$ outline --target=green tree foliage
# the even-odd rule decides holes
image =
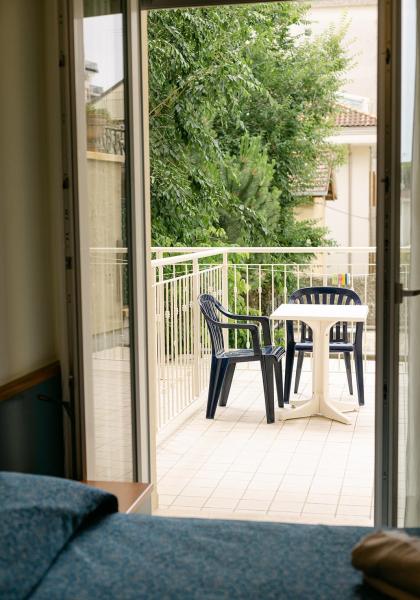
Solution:
[[[238,153],[225,155],[222,170],[223,182],[231,200],[229,204],[221,207],[219,222],[226,235],[228,244],[238,244],[242,246],[261,245],[270,245],[276,243],[274,232],[279,219],[279,200],[280,192],[273,185],[273,180],[275,165],[268,157],[267,149],[263,145],[260,137],[251,138],[246,132],[240,140],[240,145]]]
[[[317,39],[305,34],[307,6],[300,3],[287,2],[277,4],[163,11],[152,11],[149,15],[151,177],[153,242],[158,245],[211,245],[224,244],[267,245],[302,245],[315,246],[325,242],[325,231],[311,222],[297,222],[292,209],[301,202],[298,193],[314,175],[320,155],[326,152],[334,156],[324,140],[333,130],[335,111],[335,96],[342,83],[347,60],[341,45],[343,31],[332,29]]]

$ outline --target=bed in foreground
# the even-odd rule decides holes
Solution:
[[[257,522],[166,518],[117,513],[117,502],[114,496],[78,483],[59,479],[0,472],[0,596],[3,600],[24,598],[47,599],[129,599],[133,598],[162,599],[314,599],[383,598],[361,584],[361,574],[353,569],[350,563],[351,549],[362,536],[369,532],[370,528],[297,525]]]

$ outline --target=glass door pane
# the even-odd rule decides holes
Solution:
[[[87,143],[86,164],[87,195],[89,227],[90,322],[92,365],[92,398],[85,398],[88,463],[88,479],[124,481],[133,479],[133,457],[131,368],[132,360],[130,347],[131,331],[130,315],[129,220],[129,190],[127,172],[127,148],[125,133],[128,129],[125,102],[125,24],[122,2],[111,0],[84,0],[83,38],[84,44],[84,70]]]
[[[416,149],[419,145],[417,119],[415,106],[420,102],[416,94],[416,79],[418,72],[416,57],[418,40],[417,29],[416,0],[402,0],[401,59],[401,185],[400,208],[400,284],[403,290],[416,290],[420,288],[419,240],[420,232],[420,212],[413,201],[419,181],[418,164],[419,155]],[[399,370],[398,475],[397,520],[398,526],[410,524],[420,525],[420,512],[414,504],[418,503],[419,492],[418,457],[415,438],[420,436],[420,414],[416,408],[419,382],[417,373],[420,348],[418,323],[420,314],[420,299],[403,294],[400,306],[399,330]]]

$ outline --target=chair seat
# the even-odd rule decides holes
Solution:
[[[352,343],[340,342],[333,342],[329,344],[329,348],[330,352],[354,352],[354,346]],[[313,342],[297,342],[295,345],[295,351],[313,352]]]
[[[239,349],[223,352],[218,354],[216,358],[228,358],[236,362],[242,362],[256,361],[260,360],[260,356],[255,354],[253,349]],[[269,357],[270,356],[277,361],[280,361],[281,357],[285,354],[285,349],[280,346],[265,346],[261,348],[263,356]]]

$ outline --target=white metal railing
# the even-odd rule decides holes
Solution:
[[[200,293],[211,293],[233,312],[253,314],[270,314],[280,303],[285,302],[292,291],[300,287],[316,285],[342,285],[353,288],[370,307],[370,314],[364,343],[365,359],[375,354],[374,341],[376,247],[272,248],[234,247],[212,248],[173,248],[155,247],[153,260],[155,311],[157,347],[158,431],[198,398],[207,387],[210,355],[210,340],[198,307],[197,298]],[[248,335],[240,336],[236,330],[228,341],[230,349],[250,344]],[[272,333],[280,344],[285,338],[284,328],[272,323]],[[304,263],[302,255],[311,255],[311,259]]]
[[[198,307],[197,298],[200,293],[210,292],[234,313],[270,314],[280,303],[285,302],[292,291],[300,287],[315,285],[343,285],[354,288],[370,308],[364,343],[365,359],[374,357],[376,247],[273,248],[231,247],[216,248],[151,248],[154,258],[152,262],[157,355],[156,362],[158,399],[157,416],[159,431],[196,400],[208,386],[210,340]],[[93,349],[96,359],[129,360],[128,261],[126,248],[91,248],[90,255],[91,270]],[[249,344],[249,338],[235,332],[226,341],[232,349]],[[272,323],[272,332],[277,342],[285,342],[284,328]],[[407,287],[408,265],[402,265],[402,280]],[[312,258],[305,263],[302,256],[310,254]],[[405,322],[406,314],[402,311],[401,317]]]

